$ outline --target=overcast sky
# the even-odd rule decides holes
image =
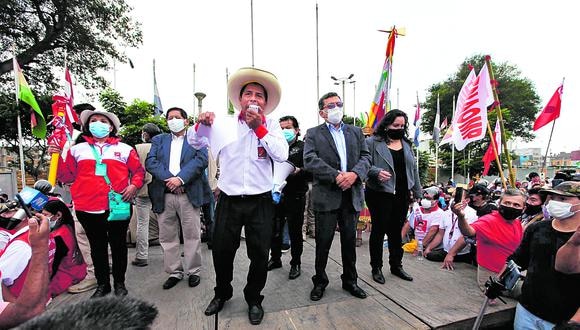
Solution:
[[[557,123],[550,152],[580,149],[578,133],[580,98],[580,74],[577,46],[571,38],[580,31],[580,21],[573,1],[423,1],[373,1],[319,0],[319,35],[320,95],[332,90],[342,94],[342,86],[335,86],[329,76],[346,77],[353,72],[356,83],[345,86],[345,109],[348,115],[369,111],[383,64],[387,35],[376,31],[394,26],[406,28],[407,36],[397,38],[394,54],[391,97],[392,105],[412,114],[417,91],[421,102],[425,100],[427,88],[455,73],[464,59],[475,54],[491,54],[493,63],[507,61],[519,67],[523,75],[532,81],[544,105],[566,76],[561,116]],[[196,63],[195,90],[208,94],[202,105],[205,111],[226,113],[226,67],[231,73],[242,67],[251,66],[250,0],[179,1],[175,0],[155,1],[127,0],[134,7],[133,16],[143,24],[144,44],[138,49],[125,49],[135,66],[117,65],[116,87],[128,102],[136,98],[153,102],[152,59],[156,58],[158,87],[164,110],[175,105],[193,113],[193,64]],[[316,42],[315,1],[254,0],[254,38],[255,66],[272,72],[278,77],[282,87],[282,101],[272,116],[295,115],[304,131],[318,123],[316,76]],[[545,149],[551,128],[547,126],[540,130],[534,143],[516,143],[516,147],[538,146]],[[452,104],[440,104],[450,108]]]

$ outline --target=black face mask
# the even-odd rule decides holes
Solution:
[[[500,205],[499,208],[499,213],[507,220],[513,220],[520,216],[522,213],[522,209],[519,209],[502,205]]]
[[[405,133],[404,129],[387,129],[387,131],[386,132],[388,137],[393,140],[399,140],[403,138],[405,134]]]
[[[539,213],[542,212],[542,205],[531,205],[527,203],[526,202],[526,207],[524,211],[525,214],[528,215],[534,215]]]

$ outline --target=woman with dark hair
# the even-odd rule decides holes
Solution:
[[[74,221],[71,212],[64,202],[56,199],[47,202],[42,212],[49,220],[50,229],[51,231],[50,236],[55,240],[56,250],[52,267],[51,277],[49,287],[49,295],[53,297],[57,296],[66,291],[70,286],[79,282],[85,278],[87,269],[77,244],[74,227]]]
[[[369,246],[373,280],[381,284],[386,283],[382,272],[383,240],[385,233],[388,237],[389,261],[391,273],[405,280],[412,281],[412,277],[403,270],[402,265],[403,250],[401,232],[412,197],[416,199],[421,196],[421,187],[419,175],[408,135],[408,116],[402,111],[394,109],[385,114],[372,136],[367,138],[366,142],[372,157],[371,166],[365,188],[365,199],[370,212],[372,225]]]
[[[97,288],[92,297],[101,297],[111,292],[110,271],[107,245],[111,247],[114,293],[118,296],[128,295],[125,285],[125,276],[127,265],[127,254],[126,237],[130,216],[125,220],[109,220],[109,194],[111,190],[122,195],[123,201],[128,202],[133,200],[138,189],[142,187],[145,171],[134,148],[124,143],[116,136],[121,124],[116,114],[100,110],[85,110],[81,114],[85,142],[75,144],[68,151],[66,160],[59,159],[58,178],[62,183],[71,183],[71,193],[76,215],[88,238],[97,281]],[[50,146],[48,152],[61,154],[61,148]]]

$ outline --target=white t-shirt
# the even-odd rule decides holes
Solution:
[[[456,215],[450,211],[446,212],[440,224],[439,229],[444,229],[443,244],[443,248],[447,253],[451,249],[458,239],[463,236],[460,231],[458,224],[458,220]],[[473,208],[468,206],[464,209],[466,221],[470,224],[474,222],[478,219],[476,212]],[[466,245],[462,250],[457,253],[457,255],[462,255],[470,252],[470,246]]]
[[[16,241],[8,246],[0,258],[0,263],[1,281],[7,286],[11,286],[14,282],[22,273],[26,268],[32,255],[32,251],[30,245],[22,241]],[[14,234],[10,239],[11,240],[23,233],[27,232],[29,230],[28,225]]]
[[[425,237],[429,230],[433,226],[440,226],[442,219],[445,218],[445,212],[437,207],[437,209],[428,213],[424,212],[422,208],[418,207],[414,207],[413,212],[413,217],[414,221],[410,221],[410,225],[414,230],[416,239],[421,240]]]

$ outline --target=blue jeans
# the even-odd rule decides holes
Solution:
[[[525,308],[519,303],[517,303],[514,324],[514,329],[521,330],[551,330],[555,325],[536,316],[529,311]]]

